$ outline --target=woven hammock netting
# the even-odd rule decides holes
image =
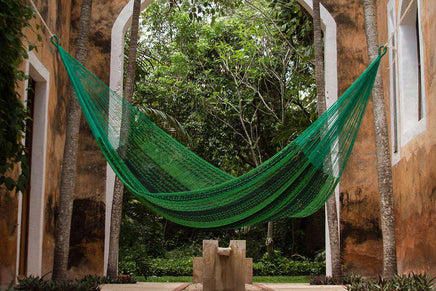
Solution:
[[[59,45],[55,37],[54,42],[58,49],[87,121],[103,154],[116,174],[137,198],[155,212],[176,223],[197,228],[234,228],[289,217],[306,217],[321,208],[334,190],[340,178],[350,154],[373,86],[381,58],[386,48],[371,64],[343,95],[321,116],[308,128],[278,153],[260,166],[239,177],[234,177],[207,162],[183,146],[113,91],[83,66]]]

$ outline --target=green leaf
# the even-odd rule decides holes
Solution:
[[[11,191],[12,190],[15,188],[16,184],[16,183],[12,178],[8,177],[6,177],[4,181],[4,184],[7,189]]]

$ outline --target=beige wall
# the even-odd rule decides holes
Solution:
[[[436,277],[436,165],[436,86],[433,80],[436,78],[436,41],[435,37],[436,31],[436,24],[434,20],[436,16],[436,3],[432,0],[421,0],[420,4],[423,56],[424,61],[422,67],[424,71],[425,97],[425,109],[426,129],[412,140],[400,148],[400,161],[392,167],[395,203],[398,268],[399,273],[414,272],[426,272]],[[379,24],[379,31],[386,32],[386,24],[380,20],[386,18],[386,1],[380,1],[378,14]],[[385,97],[386,103],[389,103],[389,72],[385,64],[383,74]]]
[[[104,264],[104,247],[106,176],[106,161],[101,153],[95,140],[84,118],[82,117],[80,136],[80,150],[78,160],[78,177],[73,214],[70,256],[70,277],[82,276],[86,274],[103,274]],[[93,1],[89,38],[88,55],[86,67],[105,83],[109,85],[111,30],[116,18],[128,0],[118,0],[116,1]],[[80,13],[81,0],[73,0],[71,39],[72,47],[77,36]],[[51,261],[47,267],[51,268]],[[70,51],[74,51],[73,47]]]
[[[381,270],[381,248],[379,218],[379,206],[377,190],[377,178],[375,152],[372,100],[370,100],[365,114],[351,155],[340,183],[341,246],[341,258],[343,262],[343,268],[345,272],[354,272],[368,275]],[[362,1],[334,0],[321,1],[333,16],[337,24],[338,54],[338,75],[339,95],[343,93],[366,68],[368,63],[364,25]]]
[[[69,277],[73,278],[87,274],[103,274],[105,191],[106,163],[97,146],[85,121],[82,120],[80,135],[80,149],[78,165],[78,179],[74,201],[69,269]],[[25,33],[30,43],[37,43],[38,48],[35,52],[36,56],[47,69],[50,75],[47,136],[46,179],[44,203],[44,219],[42,261],[42,275],[52,271],[53,260],[56,205],[59,192],[62,160],[65,137],[66,110],[69,82],[62,64],[55,48],[49,41],[49,34],[37,18],[32,24],[32,29],[26,29]],[[118,1],[94,1],[90,33],[88,67],[107,84],[109,80],[110,42],[111,30],[114,20],[128,0]],[[0,234],[3,239],[0,245],[0,286],[6,286],[15,277],[16,271],[18,225],[17,227],[18,207],[18,195],[1,190],[6,195],[0,195],[0,209],[2,216],[0,220]],[[74,45],[77,35],[81,1],[51,1],[35,0],[36,5],[52,30],[58,35],[62,46],[74,55]],[[41,27],[42,42],[37,42],[34,25],[36,21]],[[24,85],[21,93],[24,97]],[[22,67],[27,66],[24,61]]]
[[[421,0],[421,16],[424,52],[425,102],[426,130],[400,149],[400,161],[393,166],[393,180],[395,203],[398,268],[399,273],[426,271],[435,277],[436,273],[436,229],[434,224],[436,211],[436,160],[435,149],[436,95],[435,86],[432,81],[435,77],[435,39],[436,25],[434,21],[436,6],[433,0]],[[356,143],[340,184],[341,216],[341,254],[344,272],[349,274],[353,272],[372,276],[380,274],[382,266],[382,244],[379,214],[379,201],[377,179],[372,102],[369,103]],[[366,39],[364,34],[362,1],[340,1],[326,0],[322,1],[333,15],[338,25],[338,80],[341,93],[364,69],[367,65]],[[377,16],[380,44],[387,42],[387,1],[377,1]],[[386,109],[390,128],[390,107],[389,58],[385,55],[380,68],[383,77]]]
[[[59,72],[59,64],[55,48],[49,41],[49,35],[38,19],[32,21],[32,27],[25,30],[28,42],[37,44],[37,50],[33,51],[37,58],[48,71],[50,76],[49,81],[48,120],[46,152],[46,179],[44,203],[44,226],[43,249],[43,262],[48,257],[52,257],[52,250],[49,243],[53,234],[54,224],[53,218],[55,198],[58,192],[61,161],[63,152],[64,134],[64,121],[66,86],[66,76],[63,72]],[[4,286],[14,279],[16,273],[17,237],[20,229],[17,225],[18,211],[18,194],[9,193],[11,200],[5,201],[1,194],[1,208],[2,218],[0,222],[0,234],[4,239],[0,245],[0,286]],[[46,1],[34,1],[40,9],[42,14],[52,28],[63,41],[64,46],[68,48],[69,15],[70,5],[69,1],[64,1],[61,9],[51,2],[48,5]],[[39,33],[42,37],[42,41],[38,42],[34,23],[41,25]],[[26,96],[24,85],[21,85],[21,96]],[[26,69],[26,59],[22,64],[23,71]],[[58,23],[57,18],[66,20]],[[41,169],[31,169],[36,172]]]
[[[435,153],[436,109],[435,86],[432,81],[435,77],[435,23],[435,6],[433,0],[422,0],[422,10],[426,104],[426,131],[401,148],[401,159],[393,168],[395,200],[395,209],[397,220],[397,245],[399,272],[426,271],[436,275],[436,238],[434,225],[436,193]],[[370,101],[356,143],[340,185],[341,211],[341,244],[343,268],[346,273],[356,272],[365,275],[375,275],[381,271],[382,251],[377,183],[372,106]],[[103,270],[106,163],[97,146],[84,120],[82,120],[80,139],[80,150],[78,166],[78,180],[75,197],[72,232],[69,273],[71,278],[87,274],[102,274]],[[42,29],[43,40],[38,46],[37,57],[50,72],[50,97],[48,107],[46,178],[42,275],[52,270],[54,239],[54,220],[59,189],[62,159],[65,136],[65,120],[68,79],[54,47],[48,41],[48,33]],[[323,4],[333,16],[337,24],[338,50],[338,82],[340,95],[361,74],[368,64],[366,49],[366,40],[363,27],[363,12],[361,0],[323,0]],[[106,83],[109,83],[110,46],[111,28],[117,16],[128,0],[94,1],[90,34],[90,40],[87,67]],[[14,278],[16,270],[18,198],[14,193],[8,193],[9,197],[0,194],[0,235],[3,239],[0,245],[0,285],[6,285]],[[40,1],[35,1],[48,23],[60,38],[63,47],[73,53],[73,46],[77,35],[80,0],[66,1]],[[378,19],[380,44],[387,39],[386,16],[386,0],[378,1]],[[389,83],[388,58],[384,57],[381,67],[383,76],[387,109],[389,114]],[[36,42],[36,36],[32,30],[27,30],[29,42]]]

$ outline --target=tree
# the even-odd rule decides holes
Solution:
[[[376,153],[378,176],[378,184],[380,199],[381,224],[383,241],[383,276],[388,277],[394,276],[397,272],[395,229],[394,200],[393,195],[392,176],[391,161],[389,147],[388,133],[385,108],[384,103],[384,94],[380,70],[376,77],[375,83],[372,91],[374,111],[375,141],[376,145]],[[378,55],[378,35],[374,4],[372,0],[364,0],[363,3],[365,23],[365,30],[367,41],[368,56],[371,63]]]
[[[147,26],[155,31],[146,33],[153,36],[147,43],[148,48],[144,49],[145,63],[150,67],[143,80],[155,80],[141,87],[147,95],[146,100],[155,106],[154,99],[161,94],[159,84],[165,88],[160,99],[165,106],[173,98],[179,105],[176,113],[169,108],[170,113],[182,120],[179,108],[191,108],[188,102],[186,106],[181,106],[182,99],[195,100],[195,117],[186,111],[187,119],[198,125],[193,130],[198,132],[199,124],[213,119],[214,126],[202,133],[212,138],[204,138],[204,145],[211,142],[224,134],[232,141],[232,147],[222,145],[225,152],[214,155],[221,159],[219,166],[232,164],[230,171],[238,175],[259,165],[273,155],[307,126],[314,117],[312,100],[314,89],[311,73],[313,70],[308,60],[311,53],[311,43],[306,36],[311,34],[311,28],[306,26],[307,15],[302,12],[298,4],[289,3],[291,14],[302,23],[294,22],[286,25],[288,36],[281,32],[274,18],[274,7],[269,7],[265,1],[244,1],[247,6],[234,9],[233,16],[215,18],[209,25],[205,17],[197,23],[193,23],[181,13],[169,13],[170,9],[164,1],[158,7],[150,6],[148,12],[153,18],[147,21]],[[269,222],[267,226],[266,246],[269,253],[273,252],[273,223]],[[180,7],[176,11],[192,9],[181,0]],[[175,47],[181,39],[185,40],[180,46],[180,51]],[[161,22],[162,17],[168,20],[168,25]],[[215,145],[212,151],[216,152],[220,148]],[[203,112],[210,118],[202,119]],[[207,153],[203,147],[199,153]],[[176,29],[182,24],[183,30]]]
[[[114,188],[114,192],[111,215],[111,220],[108,263],[107,270],[107,275],[111,277],[117,277],[118,271],[119,238],[121,225],[122,206],[124,186],[122,181],[116,176]],[[136,59],[138,39],[139,23],[139,17],[141,10],[141,0],[135,0],[133,5],[132,22],[130,33],[130,42],[128,54],[128,61],[125,81],[124,94],[124,98],[127,102],[131,102],[134,90],[135,77]],[[127,115],[127,110],[123,110],[121,125],[122,134],[124,140],[128,140],[128,125],[127,125],[129,118]]]
[[[315,117],[313,97],[315,90],[312,64],[306,60],[311,56],[312,41],[300,40],[300,35],[311,34],[311,29],[301,31],[290,36],[299,44],[298,51],[291,47],[272,23],[272,9],[265,8],[262,14],[249,7],[240,7],[232,16],[220,17],[211,22],[206,16],[202,21],[193,22],[183,10],[189,10],[190,6],[171,10],[166,0],[151,4],[147,9],[145,27],[146,31],[142,49],[142,63],[147,67],[141,70],[144,74],[139,78],[133,104],[138,108],[152,107],[159,108],[183,121],[193,139],[192,149],[221,168],[235,175],[240,175],[255,167],[273,155],[308,126]],[[217,152],[221,145],[214,144],[209,148],[204,148],[211,141],[222,137],[223,152]],[[199,123],[208,124],[208,128],[200,132],[201,127]],[[306,57],[302,58],[303,51]]]
[[[68,263],[71,221],[73,202],[73,194],[75,190],[77,167],[77,159],[81,111],[74,91],[70,87],[71,93],[69,95],[67,111],[66,137],[62,167],[61,180],[58,209],[55,234],[55,247],[52,279],[56,281],[61,281],[66,279],[66,274]],[[81,13],[79,21],[79,34],[76,45],[76,59],[82,64],[86,62],[89,27],[91,16],[92,0],[83,0],[81,8]]]
[[[191,140],[188,144],[191,150],[227,172],[237,176],[244,174],[273,155],[306,128],[316,117],[315,87],[313,75],[314,70],[311,60],[313,51],[312,26],[311,17],[294,2],[288,5],[294,20],[287,24],[286,34],[281,32],[274,18],[275,12],[265,1],[254,1],[256,7],[242,6],[235,9],[232,14],[213,18],[208,14],[203,14],[201,19],[192,20],[189,16],[192,10],[189,1],[179,1],[176,7],[171,5],[172,1],[160,0],[150,4],[143,15],[143,39],[138,48],[136,86],[132,104],[141,111],[151,108],[157,108],[180,121],[189,133]],[[176,246],[188,245],[190,249],[201,244],[201,239],[218,237],[239,238],[258,238],[267,234],[267,224],[255,225],[247,233],[246,229],[226,232],[193,230],[165,222],[165,249],[170,250]],[[291,224],[289,218],[274,223],[274,247],[287,254],[297,252],[304,255],[314,255],[302,244],[306,236],[301,229],[305,227],[304,223]],[[180,141],[180,137],[167,122],[148,116],[157,124]],[[260,258],[267,248],[263,242],[253,243],[250,247],[256,258]],[[120,255],[120,260],[130,260],[123,251]],[[295,233],[293,245],[289,241],[290,233]],[[294,218],[298,223],[304,219]]]
[[[317,100],[318,116],[322,115],[326,109],[325,86],[325,76],[323,52],[323,44],[320,11],[320,5],[319,0],[313,0],[313,14],[314,36],[315,58],[315,66],[317,90]],[[341,277],[340,251],[340,240],[338,224],[338,218],[335,193],[333,193],[326,203],[326,207],[331,254],[332,272],[332,277]]]

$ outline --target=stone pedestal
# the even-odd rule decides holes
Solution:
[[[253,276],[252,267],[253,263],[252,258],[246,258],[246,242],[241,240],[231,240],[229,248],[218,248],[218,240],[205,240],[203,243],[203,257],[195,257],[193,261],[193,283],[203,283],[203,291],[222,291],[226,290],[237,291],[244,291],[246,283],[251,285]]]

